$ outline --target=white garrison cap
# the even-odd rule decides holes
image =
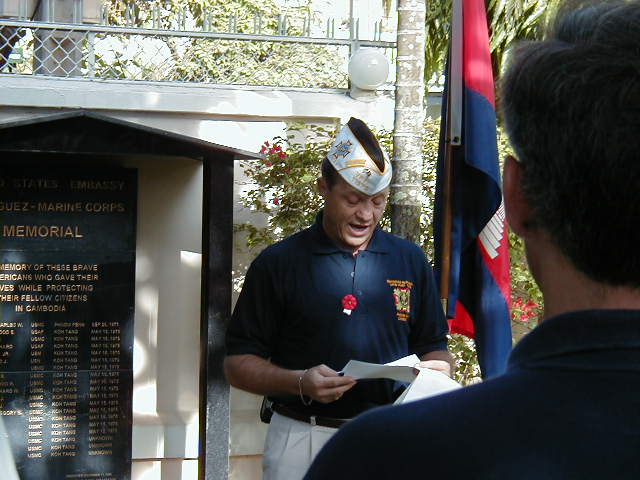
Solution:
[[[342,127],[328,153],[327,158],[344,180],[355,188],[368,195],[375,195],[391,183],[392,169],[387,153],[381,148],[374,135],[362,121],[352,117],[347,124]]]

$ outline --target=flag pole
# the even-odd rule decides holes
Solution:
[[[452,183],[453,159],[454,148],[461,146],[462,118],[462,81],[463,73],[462,69],[463,43],[463,0],[453,0],[452,11],[452,21],[449,63],[446,81],[448,85],[447,100],[447,113],[445,139],[443,195],[443,212],[440,285],[441,300],[445,315],[448,315],[449,292],[451,265],[453,202],[453,187]]]

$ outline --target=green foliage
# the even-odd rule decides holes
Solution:
[[[99,76],[109,78],[129,78],[155,80],[160,76],[166,80],[205,82],[225,84],[308,86],[323,87],[347,86],[347,75],[341,64],[348,51],[348,47],[330,46],[261,40],[216,39],[199,36],[135,36],[111,34],[96,49],[96,66]],[[112,25],[179,31],[217,32],[235,34],[302,35],[305,27],[310,28],[308,22],[319,22],[319,14],[305,5],[293,6],[281,6],[270,0],[257,1],[253,0],[156,0],[152,1],[126,0],[112,0],[107,6],[108,23]],[[117,52],[106,54],[102,52],[103,48],[113,49],[114,45],[118,45]]]
[[[540,38],[543,34],[550,5],[555,0],[520,0],[516,1],[496,0],[489,0],[487,8],[487,14],[489,21],[491,34],[490,41],[494,71],[497,76],[501,72],[504,58],[509,47],[516,41]]]
[[[451,27],[452,0],[435,0],[427,2],[427,7],[425,21],[425,81],[429,81],[434,74],[439,75],[444,71],[449,44],[449,39]]]
[[[320,166],[335,134],[336,129],[309,125],[291,125],[287,135],[265,143],[263,150],[265,159],[243,161],[244,172],[253,184],[246,192],[243,201],[245,206],[252,211],[264,214],[267,218],[267,226],[260,228],[248,223],[236,226],[237,230],[247,231],[247,245],[252,247],[268,245],[312,224],[316,213],[322,207],[322,200],[316,189],[316,180],[320,174]],[[516,341],[536,324],[542,309],[542,296],[527,268],[522,241],[511,233],[510,242],[513,319],[512,324]],[[423,165],[423,183],[424,201],[421,219],[421,245],[428,257],[433,258],[433,231],[432,226],[439,134],[439,121],[429,119],[424,123]],[[472,340],[460,335],[450,335],[449,347],[457,362],[456,380],[464,384],[474,383],[480,380],[480,373]],[[376,133],[382,145],[392,154],[392,133],[383,131]],[[499,157],[504,158],[509,149],[505,135],[499,135]],[[380,222],[383,227],[388,229],[389,217],[387,211]]]
[[[229,0],[222,2],[218,0],[157,0],[147,1],[125,0],[112,0],[107,4],[109,24],[122,25],[133,24],[150,28],[155,27],[172,30],[188,28],[202,28],[207,24],[208,30],[215,31],[226,31],[229,27],[230,17],[234,17],[236,29],[239,33],[253,33],[253,19],[255,14],[262,15],[266,18],[277,15],[279,11],[277,4],[271,0],[263,0],[259,2],[248,0]],[[271,19],[271,27],[275,20]]]
[[[501,71],[504,60],[509,47],[516,41],[541,38],[551,16],[560,4],[560,0],[486,0],[487,16],[490,32],[490,42],[494,71],[497,77]],[[446,61],[450,31],[452,0],[435,0],[428,2],[426,24],[425,79],[429,79],[435,74],[442,72]]]
[[[316,181],[320,174],[320,167],[325,154],[328,150],[336,129],[315,126],[291,125],[287,137],[278,137],[264,144],[261,153],[265,153],[265,159],[247,160],[241,163],[245,174],[251,181],[253,185],[245,194],[243,204],[253,212],[263,213],[267,216],[267,227],[258,228],[249,223],[237,225],[235,229],[247,232],[247,245],[251,247],[259,245],[268,245],[312,224],[316,213],[322,204],[322,200],[316,188]],[[300,137],[305,139],[301,142],[293,140]]]
[[[459,334],[451,334],[448,338],[448,349],[454,357],[456,362],[456,369],[453,378],[463,385],[470,385],[481,381],[481,373],[476,354],[474,340]]]

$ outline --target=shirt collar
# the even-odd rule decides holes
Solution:
[[[322,225],[323,212],[321,209],[316,216],[315,222],[310,229],[312,234],[312,253],[325,254],[343,252],[348,252],[348,250],[338,247],[326,234]],[[366,251],[380,253],[387,253],[392,249],[386,233],[378,226],[375,230],[367,248]]]
[[[522,368],[549,367],[559,367],[601,370],[617,369],[640,371],[640,310],[588,310],[563,314],[544,321],[518,343],[511,354],[509,360],[508,371]]]

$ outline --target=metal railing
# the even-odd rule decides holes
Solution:
[[[360,38],[360,23],[354,17],[340,22],[336,31],[336,19],[291,18],[285,15],[270,17],[259,15],[216,18],[206,12],[197,17],[187,10],[168,13],[155,6],[142,14],[129,8],[117,13],[102,8],[101,24],[67,23],[0,18],[0,75],[40,75],[82,78],[117,79],[163,82],[191,82],[227,85],[258,85],[284,87],[348,88],[347,64],[353,49],[364,47],[381,49],[392,64],[395,59],[395,42],[382,40],[382,24],[376,22],[370,38]]]

